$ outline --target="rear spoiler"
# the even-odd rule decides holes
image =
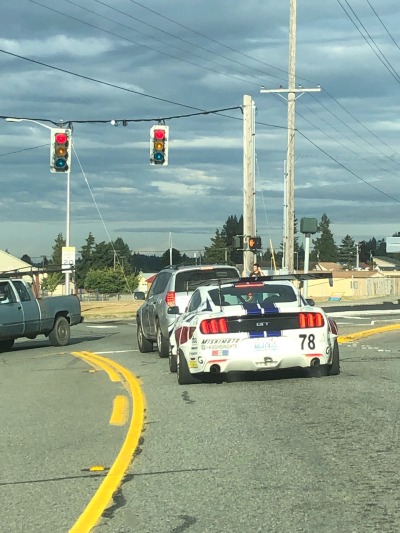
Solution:
[[[318,279],[328,279],[331,287],[333,286],[333,277],[332,272],[308,272],[310,273],[278,274],[268,275],[264,276],[252,277],[244,277],[237,281],[245,282],[264,281],[297,281],[301,282]]]
[[[310,273],[279,274],[267,275],[255,277],[219,278],[215,278],[206,280],[192,281],[187,281],[187,290],[193,290],[198,287],[212,285],[220,285],[226,283],[236,283],[240,282],[245,283],[253,283],[256,281],[266,282],[271,281],[297,281],[301,283],[305,281],[320,279],[325,279],[329,280],[329,285],[333,287],[333,277],[332,272],[308,272]]]

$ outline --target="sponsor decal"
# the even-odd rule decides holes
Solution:
[[[198,368],[198,366],[197,361],[189,361],[189,368]]]
[[[198,363],[201,365],[205,364],[204,363],[204,361],[202,357],[200,356],[196,359],[198,359]]]
[[[211,353],[212,356],[228,356],[229,354],[229,350],[225,349],[221,350],[212,350]]]
[[[236,345],[242,339],[238,338],[235,338],[231,339],[203,339],[202,341],[202,345],[208,345],[206,346],[217,345]]]

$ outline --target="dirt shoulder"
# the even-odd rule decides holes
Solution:
[[[121,318],[134,317],[137,310],[144,301],[140,301],[131,300],[127,301],[111,301],[113,302],[105,301],[99,301],[81,302],[81,311],[84,319],[97,318]]]

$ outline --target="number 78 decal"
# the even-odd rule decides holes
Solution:
[[[312,350],[315,349],[315,335],[313,334],[308,334],[310,335],[304,334],[300,334],[298,338],[302,339],[301,344],[301,349],[303,350],[307,348]]]

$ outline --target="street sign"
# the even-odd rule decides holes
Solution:
[[[75,267],[75,260],[76,248],[74,247],[67,247],[63,246],[62,249],[62,270],[63,272],[70,271]]]

